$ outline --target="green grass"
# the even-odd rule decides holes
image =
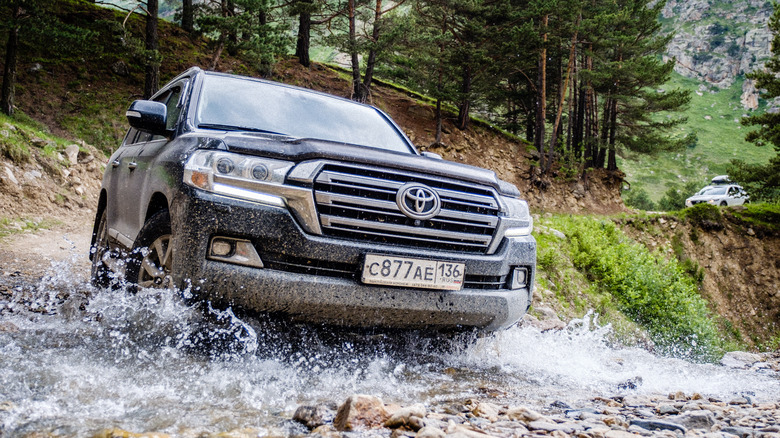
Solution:
[[[729,333],[708,310],[706,300],[698,294],[698,289],[701,279],[698,265],[679,261],[675,256],[668,259],[627,237],[611,219],[573,216],[555,216],[541,221],[541,225],[557,229],[566,235],[567,239],[559,239],[548,233],[537,232],[538,248],[538,286],[552,290],[561,306],[582,313],[589,307],[601,315],[608,315],[607,321],[629,321],[643,329],[655,345],[656,350],[668,355],[708,361],[718,359],[724,350],[736,345],[733,334]]]
[[[679,152],[661,153],[648,156],[630,154],[619,159],[619,166],[626,174],[626,178],[634,188],[646,190],[652,201],[658,202],[672,184],[682,185],[692,180],[703,186],[707,184],[713,176],[724,174],[730,161],[737,158],[749,163],[765,163],[776,154],[772,148],[756,146],[743,140],[750,128],[744,127],[738,121],[748,112],[741,107],[740,100],[743,80],[739,80],[729,88],[722,90],[712,87],[703,92],[699,91],[700,82],[674,74],[672,80],[663,87],[667,90],[677,88],[689,89],[693,92],[690,106],[686,113],[688,117],[688,123],[680,128],[678,133],[682,135],[692,131],[697,133],[698,141],[694,147]]]
[[[60,221],[46,218],[45,219],[19,218],[10,218],[4,217],[0,219],[0,239],[5,238],[11,235],[26,232],[32,232],[44,229],[49,229],[62,223]]]

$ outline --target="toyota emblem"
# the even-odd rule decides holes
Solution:
[[[441,206],[441,201],[436,191],[425,185],[417,183],[408,183],[399,188],[396,197],[396,203],[403,214],[412,219],[419,220],[426,220],[435,216],[440,212]]]

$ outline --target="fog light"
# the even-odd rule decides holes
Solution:
[[[528,269],[524,267],[516,267],[512,273],[512,277],[510,289],[514,290],[519,289],[526,287],[528,278]]]
[[[238,239],[227,237],[213,237],[211,243],[208,258],[214,260],[240,265],[258,268],[263,268],[264,265],[253,245],[250,241],[242,239]]]
[[[213,239],[211,247],[211,253],[213,256],[226,257],[231,255],[234,251],[234,247],[232,242],[226,240],[220,239]]]

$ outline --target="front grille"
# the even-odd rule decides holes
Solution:
[[[339,278],[360,281],[359,266],[351,263],[341,263],[296,257],[275,253],[266,253],[261,256],[267,268],[282,271]],[[465,275],[463,289],[500,290],[508,288],[507,275],[499,276],[475,275]]]
[[[315,179],[314,189],[319,218],[324,235],[386,244],[451,251],[475,253],[485,253],[493,240],[498,221],[499,206],[492,189],[473,184],[436,178],[388,169],[378,169],[345,165],[327,164]],[[396,202],[396,196],[399,188],[408,183],[421,183],[436,191],[441,201],[441,211],[433,218],[426,220],[416,220],[403,215]]]

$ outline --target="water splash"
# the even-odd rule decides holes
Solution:
[[[516,327],[485,338],[450,338],[418,332],[389,333],[325,329],[193,303],[170,291],[143,289],[134,294],[122,289],[97,289],[73,274],[75,264],[55,264],[41,281],[27,285],[14,305],[0,315],[0,358],[0,432],[15,436],[31,431],[45,431],[67,436],[84,436],[112,426],[134,431],[213,433],[248,427],[289,435],[299,433],[287,421],[299,404],[340,403],[353,393],[369,393],[393,403],[441,405],[473,398],[488,398],[508,404],[543,406],[560,399],[574,406],[596,396],[610,396],[619,393],[649,394],[682,391],[726,398],[749,389],[757,399],[774,399],[780,392],[777,378],[655,356],[639,348],[619,348],[610,344],[610,326],[601,326],[594,315],[570,323],[566,330],[545,333],[531,327]]]

